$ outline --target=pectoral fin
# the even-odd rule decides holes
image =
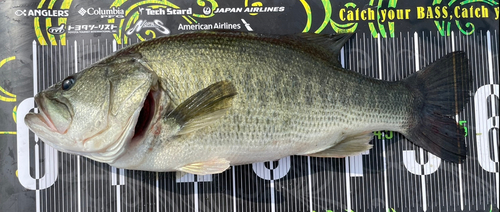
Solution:
[[[223,158],[218,158],[208,161],[194,163],[186,165],[178,169],[180,171],[188,173],[200,175],[215,174],[220,173],[224,171],[229,168],[230,164],[231,163],[227,160]]]
[[[356,155],[360,154],[372,148],[372,145],[369,143],[373,136],[373,133],[369,132],[371,133],[366,133],[347,137],[337,144],[329,148],[322,151],[311,154],[308,156],[319,157],[334,157],[339,158]]]
[[[201,90],[190,97],[177,106],[173,111],[166,116],[167,119],[174,119],[181,128],[177,135],[187,134],[209,125],[221,118],[232,105],[232,100],[237,93],[236,89],[232,83],[228,81],[220,81],[209,86]]]

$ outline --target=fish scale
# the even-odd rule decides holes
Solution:
[[[189,33],[154,39],[127,47],[53,86],[34,99],[43,106],[41,114],[28,114],[25,119],[29,127],[44,140],[59,150],[75,153],[121,168],[154,171],[182,171],[201,175],[222,172],[232,165],[275,160],[291,155],[306,155],[320,157],[342,157],[359,154],[371,148],[372,131],[388,130],[401,132],[412,142],[446,160],[459,163],[466,157],[463,132],[450,114],[457,114],[467,101],[470,90],[470,68],[464,53],[455,51],[402,81],[392,82],[377,80],[342,68],[338,59],[340,50],[351,34],[327,35],[304,34],[298,35],[266,35],[247,33],[218,31]],[[83,143],[80,138],[92,133],[78,127],[81,121],[96,123],[93,130],[100,134],[85,139]],[[112,108],[113,113],[103,116],[95,116],[100,109],[91,105]],[[101,102],[88,98],[83,100],[74,98],[109,95]],[[74,115],[70,118],[64,107],[72,108]],[[48,104],[53,101],[76,104]],[[52,129],[67,129],[67,132],[56,132]]]
[[[403,120],[408,116],[403,109],[400,114],[394,114],[394,109],[407,107],[402,103],[373,108],[365,106],[373,104],[382,104],[390,95],[380,91],[387,91],[387,84],[393,83],[364,78],[368,83],[342,83],[356,80],[360,75],[350,73],[338,68],[332,69],[331,65],[321,61],[313,60],[285,46],[276,47],[265,43],[241,43],[245,51],[235,50],[234,45],[239,45],[238,40],[228,41],[232,44],[220,45],[212,44],[213,40],[193,39],[193,47],[170,48],[163,55],[184,55],[192,59],[188,61],[166,62],[175,65],[163,70],[172,82],[185,82],[178,89],[174,85],[166,85],[170,91],[183,94],[176,102],[181,102],[198,91],[217,81],[230,80],[238,91],[231,108],[225,116],[213,126],[209,126],[182,142],[189,143],[189,148],[199,145],[200,149],[192,152],[209,152],[213,147],[204,150],[204,146],[218,145],[217,156],[227,158],[234,164],[244,164],[256,159],[265,160],[274,160],[287,155],[320,150],[335,145],[339,140],[332,139],[310,148],[310,140],[330,136],[334,138],[362,132],[383,129],[400,130]],[[157,158],[171,157],[177,153],[158,149],[150,154],[158,154]],[[142,46],[141,54],[145,58],[154,58],[155,52],[149,51],[146,46]],[[226,134],[237,129],[241,139]],[[344,96],[346,90],[351,92],[350,97],[359,94],[365,96],[352,98]],[[263,146],[268,150],[264,151],[255,158],[248,155],[263,151]],[[152,59],[150,63],[155,67],[161,66],[154,63],[159,59]],[[334,122],[323,122],[324,128],[320,124],[326,117]],[[272,124],[265,125],[264,118],[270,119]],[[220,55],[233,55],[230,57],[217,57]],[[291,62],[283,65],[283,60],[288,60]],[[395,96],[404,96],[409,94],[401,93]],[[278,151],[284,153],[277,155],[272,153]],[[236,60],[237,65],[229,66]],[[268,55],[278,55],[277,59]],[[244,119],[240,123],[234,120]],[[376,97],[381,95],[382,101]],[[369,126],[374,124],[381,124],[378,126]],[[160,46],[151,48],[162,49]],[[173,158],[185,158],[180,156]],[[331,93],[335,94],[328,98]],[[249,63],[243,61],[254,61]]]

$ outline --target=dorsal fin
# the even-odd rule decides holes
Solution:
[[[340,55],[340,51],[345,44],[350,38],[354,33],[332,34],[321,34],[305,33],[294,35],[297,37],[304,40],[314,47],[318,54],[326,54],[327,58],[336,65],[341,66],[339,59],[338,59]]]
[[[168,36],[158,39],[173,39],[177,38],[190,39],[198,39],[202,38],[207,39],[213,39],[222,40],[225,38],[231,39],[254,40],[293,49],[310,55],[311,57],[325,61],[337,67],[341,67],[340,60],[339,62],[340,51],[353,34],[354,33],[326,34],[302,33],[290,35],[263,34],[248,32],[229,30],[212,30],[208,31],[201,31],[185,33],[173,36]]]

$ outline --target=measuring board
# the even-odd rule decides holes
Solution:
[[[0,32],[0,106],[0,211],[239,211],[317,211],[499,211],[499,164],[498,160],[499,116],[498,1],[346,1],[338,2],[322,0],[253,1],[244,0],[168,1],[113,1],[91,2],[71,0],[12,1],[0,1],[1,22],[4,27]],[[372,149],[360,155],[339,159],[292,156],[275,161],[235,166],[220,174],[202,176],[169,172],[148,172],[119,169],[79,156],[58,152],[31,133],[23,121],[25,114],[36,109],[33,96],[53,84],[126,46],[156,37],[172,35],[195,30],[208,30],[223,29],[277,34],[354,32],[355,34],[343,48],[339,60],[345,68],[382,80],[395,81],[402,79],[450,52],[463,50],[469,58],[473,74],[473,92],[469,103],[456,119],[466,130],[467,158],[463,164],[448,163],[413,145],[398,133],[390,131],[375,132]]]

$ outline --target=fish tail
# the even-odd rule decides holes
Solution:
[[[404,85],[409,88],[413,96],[413,100],[412,112],[405,135],[410,141],[444,160],[456,163],[462,163],[466,156],[465,131],[456,121],[454,116],[463,110],[464,106],[469,100],[472,83],[472,77],[468,60],[465,52],[454,52],[445,56],[431,64],[422,70],[415,73],[403,80]]]

